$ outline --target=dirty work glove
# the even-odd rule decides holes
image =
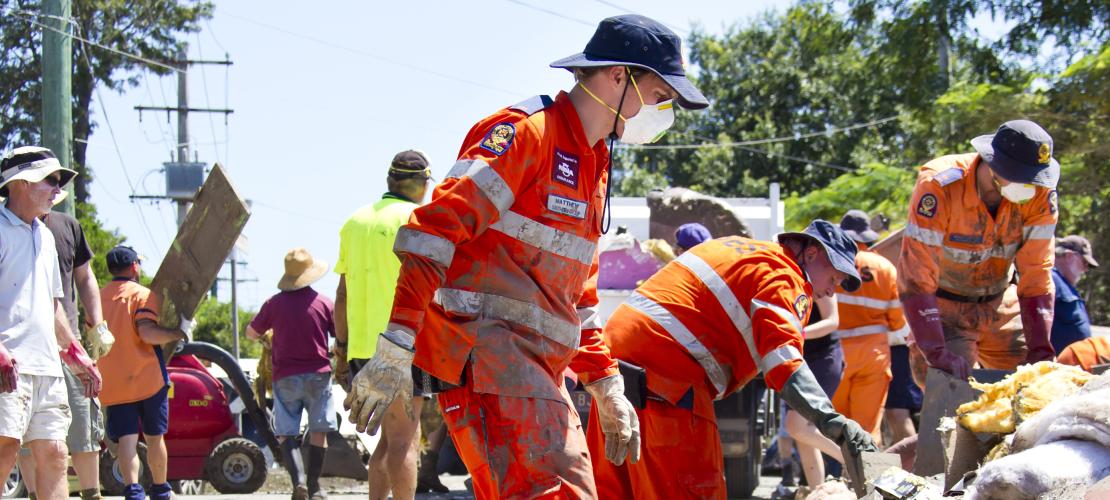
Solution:
[[[334,376],[335,380],[346,392],[350,393],[350,367],[347,358],[347,348],[336,344],[333,350],[335,358],[335,372]]]
[[[350,411],[349,421],[355,424],[358,432],[367,432],[372,435],[376,433],[387,410],[396,398],[402,399],[408,418],[415,418],[411,402],[413,391],[413,383],[411,366],[414,355],[414,336],[406,332],[398,330],[389,330],[379,336],[375,353],[362,369],[357,373],[351,383],[351,388],[343,405]]]
[[[195,321],[193,319],[186,317],[183,313],[179,317],[179,324],[178,329],[185,334],[183,341],[190,342],[195,325]]]
[[[94,362],[87,354],[78,341],[73,340],[60,354],[62,360],[76,377],[81,381],[84,388],[85,396],[89,398],[97,397],[101,389],[102,381],[101,376]]]
[[[0,343],[0,393],[14,392],[17,388],[18,378],[17,362],[7,349]]]
[[[89,354],[92,359],[96,360],[108,354],[113,346],[115,341],[115,337],[109,330],[107,323],[102,321],[86,331],[86,338],[89,345]]]
[[[590,394],[597,409],[601,426],[604,436],[606,458],[615,465],[623,465],[626,455],[631,463],[637,463],[640,456],[640,434],[638,416],[633,406],[624,394],[624,384],[622,376],[618,374],[595,381],[585,386],[586,391]]]
[[[783,398],[789,406],[817,428],[822,434],[841,446],[847,445],[856,453],[863,451],[875,451],[876,447],[870,435],[855,422],[836,412],[824,391],[820,386],[807,365],[803,364],[797,369],[784,386],[781,392]]]
[[[914,341],[927,360],[929,365],[946,372],[962,380],[967,380],[970,374],[970,365],[967,360],[951,352],[946,345],[937,303],[936,295],[927,294],[908,294],[901,297],[901,301],[905,310],[906,318],[912,331]]]
[[[1026,363],[1034,363],[1047,360],[1053,360],[1056,354],[1052,345],[1049,340],[1054,314],[1054,298],[1050,293],[1034,297],[1023,297],[1019,298],[1020,313],[1023,327],[1023,331],[1028,349]]]

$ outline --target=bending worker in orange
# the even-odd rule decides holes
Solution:
[[[880,424],[892,374],[889,335],[903,337],[909,332],[898,296],[895,267],[888,259],[867,249],[879,239],[879,234],[870,229],[869,219],[865,211],[851,210],[841,219],[840,228],[859,245],[854,262],[862,282],[860,288],[853,292],[838,290],[837,298],[839,318],[838,334],[844,350],[845,369],[840,383],[832,400],[835,408],[859,424],[877,440],[880,436]]]
[[[943,156],[922,166],[912,197],[898,267],[899,293],[916,348],[910,350],[915,379],[923,386],[926,363],[964,380],[975,363],[987,368],[1013,369],[1020,363],[1053,359],[1054,352],[1049,340],[1054,304],[1051,272],[1054,262],[1053,237],[1057,220],[1057,194],[1055,189],[1059,176],[1059,165],[1052,157],[1052,138],[1032,121],[1017,120],[1004,123],[994,135],[980,136],[971,141],[978,153]],[[1011,285],[1012,265],[1016,265],[1017,286]]]
[[[811,295],[819,298],[833,295],[839,282],[852,291],[861,283],[853,263],[856,246],[840,229],[827,221],[815,220],[803,233],[783,233],[778,244],[731,236],[705,242],[690,249],[646,281],[609,317],[603,337],[614,357],[643,368],[646,379],[646,396],[636,403],[645,450],[639,463],[622,464],[593,460],[599,498],[726,498],[722,451],[712,402],[736,392],[762,371],[768,386],[780,392],[787,403],[837,444],[847,443],[859,450],[873,449],[872,439],[859,425],[836,412],[802,357],[803,327],[810,315]],[[595,401],[587,434],[591,454],[598,455],[609,444],[595,423],[601,407]]]
[[[407,401],[413,386],[410,365],[414,364],[447,388],[438,395],[447,427],[472,477],[478,498],[523,497],[597,497],[582,427],[563,383],[563,372],[575,357],[575,370],[601,408],[600,419],[610,446],[605,457],[618,463],[639,457],[638,425],[615,362],[601,344],[595,287],[598,239],[602,226],[610,153],[604,138],[637,144],[652,141],[673,123],[674,104],[696,110],[709,104],[684,76],[679,38],[663,25],[642,16],[626,15],[603,20],[584,52],[551,64],[574,71],[576,88],[553,99],[541,95],[491,115],[472,128],[448,177],[436,187],[431,202],[417,209],[398,233],[394,248],[402,262],[391,318],[371,360],[355,376],[347,403],[359,430],[377,428],[386,409],[396,399]]]

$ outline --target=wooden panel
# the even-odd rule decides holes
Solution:
[[[904,229],[899,229],[874,245],[871,250],[878,253],[892,262],[897,266],[901,250],[901,245]]]
[[[161,325],[171,329],[179,324],[179,312],[192,317],[211,287],[250,215],[247,205],[231,183],[224,169],[216,163],[198,193],[179,230],[172,245],[165,256],[152,282],[151,289],[161,297]],[[163,346],[167,353],[173,353],[173,346]]]
[[[980,392],[972,388],[966,381],[955,378],[940,370],[930,367],[927,373],[921,416],[916,458],[913,473],[924,477],[945,473],[945,449],[937,428],[942,417],[954,417],[956,408],[960,405],[977,398]],[[996,382],[1013,372],[1002,370],[973,369],[971,376],[983,384]]]

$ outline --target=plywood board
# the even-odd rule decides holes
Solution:
[[[247,204],[235,189],[222,166],[215,164],[197,195],[180,228],[171,247],[165,256],[152,282],[151,289],[162,299],[160,325],[172,328],[178,325],[180,312],[191,317],[211,287],[250,215]],[[173,353],[172,346],[164,346],[165,352]]]
[[[940,370],[930,367],[927,374],[921,416],[916,458],[913,472],[920,476],[929,476],[945,473],[945,450],[940,434],[937,429],[941,417],[954,417],[956,408],[960,405],[978,397],[979,391],[972,389],[968,382],[951,376]],[[971,374],[978,382],[991,383],[998,381],[1011,372],[1002,370],[975,369]]]

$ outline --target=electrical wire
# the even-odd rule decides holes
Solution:
[[[637,12],[614,3],[606,0],[595,0],[596,2],[621,11],[631,14],[637,14]],[[688,35],[688,31],[670,23],[663,22],[661,23],[676,32],[684,35]]]
[[[820,131],[816,131],[800,134],[763,139],[734,142],[712,142],[697,144],[647,144],[639,145],[619,144],[618,148],[627,149],[660,150],[671,149],[694,149],[717,148],[741,148],[748,146],[799,141],[823,135],[828,135],[877,126],[898,119],[898,114],[887,117],[842,127],[835,127]]]
[[[596,23],[591,22],[565,15],[558,12],[524,2],[520,0],[506,0],[509,2],[515,4],[537,11],[587,26],[592,27],[596,26]]]
[[[60,19],[56,16],[49,16],[42,14],[27,11],[13,10],[11,14],[43,29],[52,31],[87,45],[92,45],[97,47],[140,62],[153,66],[176,72],[181,72],[182,70],[173,66],[146,58],[142,56],[122,51],[59,29],[44,24],[39,22],[33,18],[25,16],[28,14],[38,17],[45,17],[49,18]],[[76,25],[75,21],[62,19],[64,21]]]
[[[215,152],[216,161],[219,161],[220,152],[216,135],[213,113],[207,113],[213,141],[213,148]],[[205,64],[200,64],[202,80],[202,85],[204,92],[206,107],[211,108],[211,104],[209,94]],[[201,46],[202,44],[199,32],[196,33],[197,45],[197,50],[198,58],[202,60],[204,59]]]
[[[223,15],[254,25],[319,44],[399,66],[415,71],[436,76],[445,79],[485,89],[503,93],[518,97],[524,97],[527,95],[514,91],[471,80],[447,73],[442,72],[386,57],[360,49],[349,47],[333,42],[312,36],[300,33],[246,17],[223,11]]]

